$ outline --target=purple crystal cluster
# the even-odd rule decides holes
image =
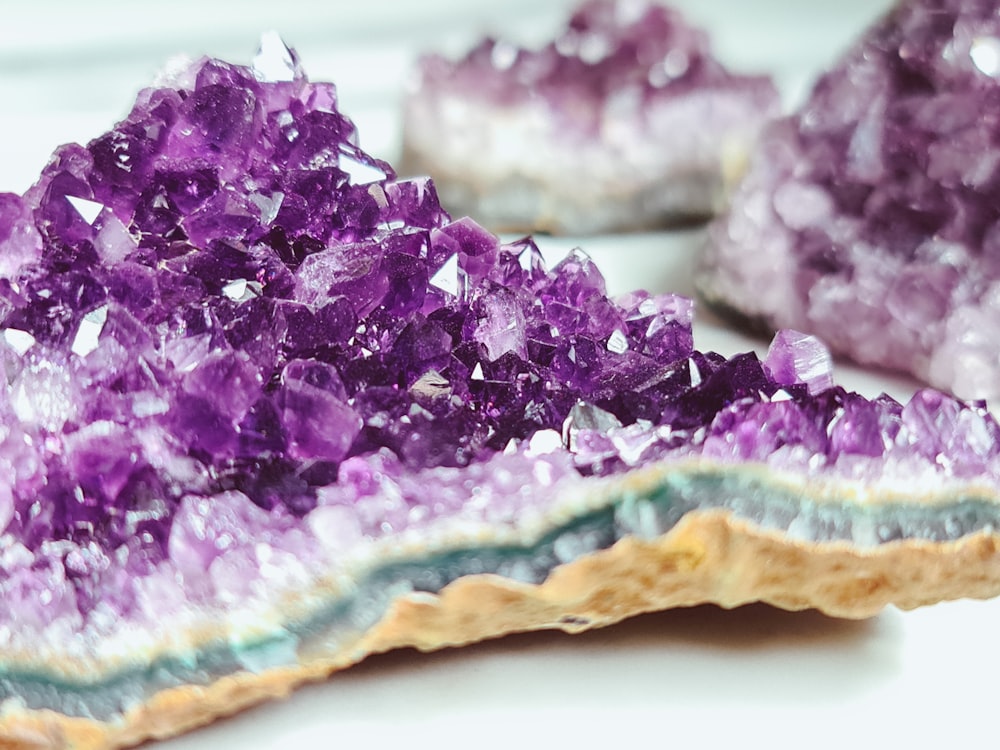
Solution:
[[[804,477],[820,473],[873,483],[916,477],[918,482],[999,476],[1000,430],[984,408],[925,391],[904,407],[886,396],[872,401],[830,386],[829,355],[813,338],[780,334],[764,362],[751,353],[729,359],[693,350],[690,300],[637,292],[612,301],[596,266],[576,250],[549,271],[530,239],[505,244],[469,219],[449,220],[428,180],[397,180],[389,166],[363,153],[330,85],[307,82],[292,52],[273,44],[251,69],[203,59],[163,86],[142,91],[129,117],[86,146],[62,146],[25,196],[0,195],[0,353],[7,384],[0,392],[0,624],[11,652],[34,653],[44,640],[60,655],[122,654],[109,632],[141,642],[183,644],[185,622],[245,621],[251,602],[266,602],[271,590],[299,591],[342,565],[344,550],[449,521],[513,525],[579,493],[586,483],[659,461],[704,459],[720,464],[769,465]]]
[[[707,215],[718,209],[728,172],[736,170],[764,122],[778,112],[778,94],[768,77],[732,74],[713,57],[706,32],[689,24],[678,11],[655,1],[589,0],[578,7],[555,39],[539,49],[522,48],[502,39],[486,38],[458,61],[435,55],[425,55],[406,103],[404,123],[404,164],[408,171],[433,175],[447,207],[466,212],[492,226],[511,229],[541,229],[569,233],[642,229],[686,217]]]
[[[579,402],[598,404],[623,424],[658,419],[679,385],[675,364],[691,354],[690,302],[638,294],[621,306],[607,298],[602,277],[588,257],[576,251],[549,272],[529,239],[506,245],[468,219],[449,221],[429,180],[396,180],[390,167],[358,149],[353,125],[337,110],[333,86],[307,82],[294,56],[281,46],[251,69],[203,59],[160,88],[143,90],[127,119],[86,146],[62,146],[25,196],[2,195],[0,228],[2,347],[7,386],[2,392],[0,528],[5,529],[7,572],[47,565],[70,592],[65,599],[86,611],[112,590],[130,591],[127,580],[168,561],[191,574],[211,567],[223,548],[251,540],[250,528],[289,529],[322,502],[352,491],[386,513],[392,502],[379,477],[476,463],[543,430],[559,429]],[[408,498],[424,515],[445,512],[441,497]],[[393,530],[385,516],[362,525],[366,532]],[[19,598],[4,588],[5,602],[32,598],[26,583]],[[367,518],[357,497],[351,511]]]
[[[729,215],[714,226],[699,282],[706,297],[770,328],[794,327],[821,335],[834,349],[864,363],[906,371],[968,399],[1000,396],[1000,264],[1000,155],[996,137],[1000,100],[1000,3],[972,0],[917,0],[903,3],[870,30],[816,86],[797,115],[776,123],[766,132],[751,171],[734,198]]]

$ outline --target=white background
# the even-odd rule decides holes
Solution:
[[[163,745],[178,750],[209,748],[533,748],[720,747],[839,747],[996,745],[996,733],[986,722],[993,717],[1000,603],[955,602],[906,613],[892,610],[861,624],[755,606],[730,612],[708,607],[645,616],[606,630],[572,637],[556,633],[524,635],[432,655],[404,652],[381,656],[293,696]],[[24,191],[56,144],[97,136],[126,112],[135,93],[172,54],[185,53],[248,62],[261,30],[276,29],[298,50],[312,79],[338,82],[343,107],[360,125],[362,146],[392,162],[399,148],[398,96],[414,56],[423,48],[462,50],[488,28],[528,40],[544,39],[569,3],[519,0],[493,4],[428,0],[403,6],[389,0],[302,2],[293,1],[116,3],[94,1],[8,4],[0,11],[0,191]],[[888,4],[885,0],[744,0],[690,0],[677,4],[710,29],[722,59],[742,70],[774,73],[789,107],[802,97],[811,79]],[[637,287],[691,294],[691,264],[702,230],[591,238],[539,239],[551,260],[578,243],[598,260],[614,293]],[[837,365],[838,380],[871,396],[883,389],[904,398],[915,386],[906,379]],[[741,336],[704,314],[696,328],[696,346],[728,353],[767,345]]]

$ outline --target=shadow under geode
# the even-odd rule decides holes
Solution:
[[[321,684],[303,687],[286,703],[268,703],[169,744],[170,748],[283,747],[292,733],[297,747],[314,747],[305,740],[344,730],[373,731],[372,740],[391,732],[386,722],[422,727],[426,724],[450,726],[454,718],[458,734],[484,712],[517,717],[549,710],[599,718],[602,710],[617,706],[635,712],[736,707],[835,708],[846,696],[870,693],[900,672],[901,614],[892,609],[868,621],[837,620],[812,611],[792,613],[760,604],[732,610],[703,606],[640,616],[607,628],[571,635],[550,631],[512,635],[474,645],[426,654],[407,649],[375,656]],[[412,747],[451,746],[461,738],[456,734],[438,745],[415,743]]]
[[[378,655],[331,679],[358,682],[417,677],[434,696],[427,706],[413,704],[400,710],[423,711],[440,702],[442,709],[493,700],[530,705],[545,701],[557,681],[564,698],[571,692],[574,704],[604,705],[609,698],[642,704],[695,698],[699,690],[720,703],[729,700],[745,703],[752,685],[752,699],[763,702],[820,704],[889,679],[898,671],[900,645],[893,636],[899,629],[897,611],[891,610],[874,619],[859,621],[832,618],[815,611],[791,612],[756,603],[730,611],[707,605],[639,616],[609,627],[573,635],[552,631],[516,634],[465,647],[423,654],[409,649]],[[507,692],[511,669],[525,671],[516,695]],[[476,670],[475,680],[455,681],[448,673],[452,668]],[[683,675],[683,679],[664,680],[665,675]],[[439,700],[446,692],[452,701]]]

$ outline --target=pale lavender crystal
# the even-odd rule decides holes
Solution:
[[[689,24],[678,11],[653,1],[589,0],[578,7],[553,41],[538,49],[519,48],[507,40],[486,38],[457,62],[429,54],[420,61],[418,75],[405,103],[403,164],[410,173],[429,173],[436,180],[446,208],[470,215],[492,227],[523,230],[538,229],[579,234],[604,230],[633,230],[712,213],[720,206],[728,179],[742,166],[742,159],[763,123],[778,111],[777,91],[767,78],[731,74],[713,57],[706,32]]]
[[[0,194],[0,239],[5,249],[4,255],[0,258],[0,274],[8,276],[16,272],[22,264],[34,259],[41,250],[41,239],[32,221],[29,208],[20,197],[10,194]]]
[[[903,3],[870,30],[816,86],[799,112],[769,128],[728,215],[713,226],[698,282],[705,298],[767,328],[793,327],[818,334],[835,349],[861,362],[904,371],[968,399],[1000,396],[1000,268],[995,259],[1000,230],[996,120],[1000,113],[998,51],[1000,44],[1000,3],[969,0],[916,1]]]
[[[832,360],[826,347],[815,338],[790,330],[782,330],[777,333],[771,343],[764,363],[776,382],[789,385],[803,382],[808,388],[810,393],[814,395],[833,387],[832,368]]]

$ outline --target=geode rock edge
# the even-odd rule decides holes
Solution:
[[[320,680],[375,653],[408,646],[429,651],[521,631],[552,629],[577,632],[614,623],[639,613],[711,602],[728,608],[761,601],[792,610],[814,608],[837,617],[862,618],[875,614],[890,602],[906,610],[954,596],[957,589],[965,596],[986,598],[1000,594],[1000,535],[988,527],[953,541],[901,540],[866,550],[842,541],[807,542],[764,528],[728,510],[709,510],[687,513],[669,532],[649,539],[633,534],[560,566],[541,584],[526,584],[489,573],[459,576],[437,592],[406,593],[391,600],[383,617],[348,644],[328,651],[317,645],[296,662],[259,671],[243,670],[208,683],[168,687],[124,714],[104,720],[70,716],[52,710],[24,711],[7,707],[0,719],[0,736],[8,748],[103,748],[131,746],[144,740],[175,735],[270,698],[281,697],[302,683]],[[656,494],[665,467],[650,467],[624,478],[624,483],[638,489],[632,497],[636,502]],[[323,633],[312,633],[319,644]]]

